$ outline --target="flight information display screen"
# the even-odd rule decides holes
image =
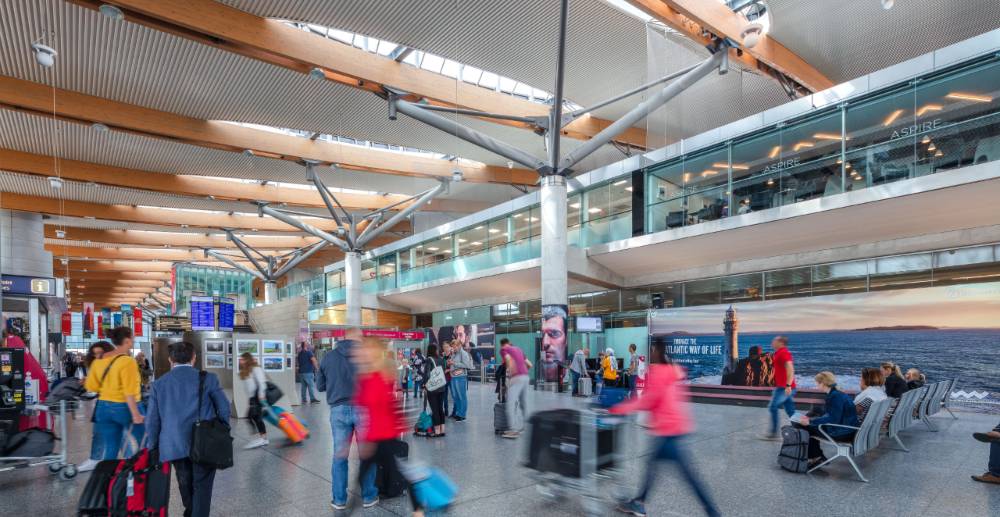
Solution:
[[[216,331],[215,318],[214,300],[212,296],[190,296],[190,307],[191,329],[194,331]]]
[[[220,298],[219,301],[218,326],[218,331],[232,332],[234,327],[235,301],[231,298]]]

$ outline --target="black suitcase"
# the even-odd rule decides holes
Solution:
[[[78,503],[78,516],[109,516],[108,494],[109,488],[121,460],[102,460],[97,464],[80,495]]]
[[[781,427],[782,443],[777,460],[780,467],[788,471],[798,473],[806,473],[808,470],[808,448],[810,437],[809,433],[803,429],[789,425]]]
[[[51,432],[39,429],[30,429],[9,437],[2,452],[3,456],[20,457],[38,457],[51,455],[54,449],[55,439],[55,435]]]
[[[397,470],[399,469],[385,470],[380,463],[377,467],[376,478],[376,487],[378,488],[380,496],[388,498],[398,497],[404,493],[407,486],[407,482]],[[392,443],[393,453],[395,457],[404,460],[408,458],[409,450],[409,444],[400,440],[394,440]]]
[[[581,415],[579,411],[571,409],[559,409],[535,413],[529,420],[529,455],[525,466],[539,472],[551,472],[564,477],[575,478],[581,477]],[[599,460],[598,471],[615,466],[609,456],[614,452],[615,440],[615,428],[597,428],[597,451],[587,452],[603,459]],[[587,422],[587,425],[596,425],[596,422]]]
[[[494,430],[496,435],[504,432],[510,430],[510,426],[508,421],[506,409],[506,403],[498,402],[494,404]]]

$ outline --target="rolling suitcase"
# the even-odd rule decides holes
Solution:
[[[589,377],[581,377],[578,382],[578,393],[582,396],[592,396],[593,393],[592,388],[592,379]]]
[[[166,517],[169,504],[170,484],[170,463],[160,463],[155,452],[151,452],[147,449],[142,449],[136,455],[124,460],[120,460],[107,488],[109,516],[120,516]]]
[[[297,444],[309,437],[309,431],[299,420],[295,415],[287,411],[283,411],[278,418],[278,426],[292,442]]]
[[[392,498],[397,497],[403,494],[407,486],[407,481],[399,474],[398,470],[387,470],[383,469],[382,465],[378,463],[375,483],[380,495],[387,498]],[[393,440],[391,446],[393,450],[393,454],[397,460],[404,460],[408,459],[409,449],[409,445],[405,442],[401,440]]]
[[[534,413],[529,420],[529,431],[528,435],[529,451],[525,466],[540,473],[552,473],[569,478],[580,478],[582,473],[582,454],[604,459],[597,465],[598,471],[614,467],[613,461],[608,457],[614,452],[615,440],[615,428],[597,428],[595,450],[589,451],[581,451],[581,434],[583,425],[597,425],[586,421],[578,410],[570,409],[557,409]]]
[[[494,404],[494,426],[495,434],[499,434],[509,430],[510,426],[507,417],[506,406],[506,402],[502,403],[498,402]]]

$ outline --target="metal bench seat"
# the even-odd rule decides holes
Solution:
[[[809,470],[810,473],[829,464],[838,458],[845,457],[863,483],[868,481],[861,472],[854,459],[878,447],[881,435],[882,424],[892,404],[892,398],[873,403],[860,426],[856,427],[837,424],[820,424],[817,429],[823,437],[812,437],[824,444],[831,445],[836,448],[836,453],[825,461]],[[852,441],[846,442],[837,441],[826,430],[834,427],[852,429],[856,431]]]

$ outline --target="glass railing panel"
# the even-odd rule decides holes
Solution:
[[[579,237],[581,247],[587,247],[627,238],[632,237],[632,226],[631,213],[627,212],[604,218],[590,221],[584,225]]]
[[[343,301],[346,297],[346,289],[343,287],[338,287],[333,289],[328,289],[326,292],[326,303],[333,303]]]
[[[582,225],[578,225],[567,228],[567,242],[568,246],[585,247],[582,243],[581,238],[583,232]]]
[[[648,208],[647,225],[648,231],[652,233],[685,226],[692,223],[689,219],[687,209],[687,197],[681,197],[660,202]]]

